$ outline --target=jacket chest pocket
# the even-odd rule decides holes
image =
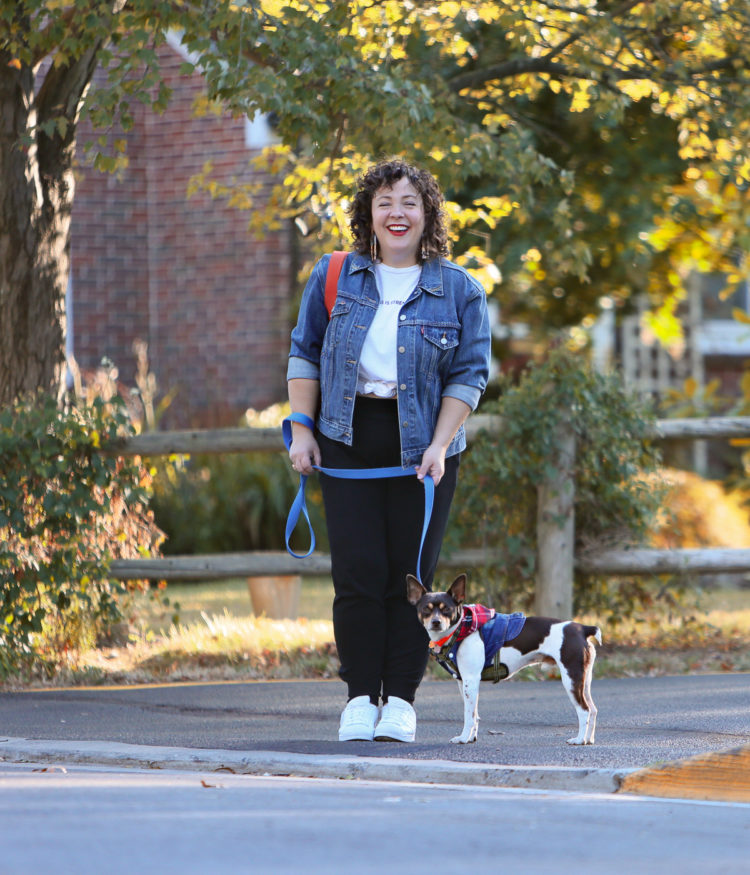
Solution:
[[[420,346],[421,353],[420,360],[420,370],[425,373],[430,374],[444,371],[452,361],[455,351],[459,343],[459,328],[448,326],[424,325],[421,329],[422,342]]]
[[[336,301],[332,310],[324,338],[323,345],[321,353],[324,358],[332,355],[334,350],[346,335],[349,327],[350,318],[353,302],[339,296]]]

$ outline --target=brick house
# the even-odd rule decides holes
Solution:
[[[68,293],[69,349],[83,372],[95,369],[106,356],[117,365],[122,383],[134,386],[134,340],[147,341],[150,364],[162,395],[176,393],[161,424],[165,427],[213,427],[237,425],[247,407],[261,408],[283,398],[295,269],[293,232],[288,228],[268,234],[262,241],[247,232],[248,214],[203,194],[187,198],[188,181],[211,159],[217,181],[262,181],[270,189],[271,179],[262,179],[250,165],[251,157],[270,140],[268,127],[225,115],[194,118],[193,101],[204,89],[200,76],[180,74],[181,56],[176,46],[166,45],[160,49],[165,79],[174,94],[165,115],[159,116],[139,105],[133,107],[135,126],[125,135],[129,167],[113,176],[79,163],[72,221],[72,270]],[[90,132],[82,126],[79,143],[90,139]]]

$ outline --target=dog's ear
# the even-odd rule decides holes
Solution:
[[[465,573],[461,573],[454,581],[449,588],[448,593],[458,605],[459,604],[463,603],[465,599],[465,595],[467,578]]]
[[[407,599],[411,605],[415,606],[427,591],[423,585],[419,582],[415,576],[411,574],[407,574],[406,582],[407,586]]]

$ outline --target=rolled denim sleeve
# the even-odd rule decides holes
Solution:
[[[442,397],[453,397],[467,404],[473,411],[477,407],[483,391],[475,387],[452,382],[443,388]]]
[[[300,378],[305,379],[312,379],[319,380],[320,376],[320,369],[319,365],[297,356],[290,356],[288,359],[287,376],[287,380]]]
[[[459,345],[453,360],[448,378],[443,388],[442,395],[456,398],[464,402],[475,410],[488,383],[491,352],[491,336],[489,318],[485,292],[473,279],[467,278],[469,285],[467,301],[461,316],[461,333]]]
[[[321,350],[324,336],[329,322],[324,297],[325,280],[330,255],[325,255],[316,264],[313,269],[303,292],[297,323],[291,334],[291,341],[286,379],[302,378],[311,379],[319,379]]]

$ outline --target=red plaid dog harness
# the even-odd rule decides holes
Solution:
[[[479,631],[485,647],[485,664],[480,679],[496,683],[508,676],[508,667],[499,661],[499,651],[505,643],[514,639],[519,634],[525,622],[525,614],[518,612],[511,614],[499,614],[495,610],[479,604],[464,605],[461,619],[459,624],[452,634],[430,644],[430,651],[433,658],[455,678],[461,679],[456,662],[456,655],[460,643],[473,632]]]

